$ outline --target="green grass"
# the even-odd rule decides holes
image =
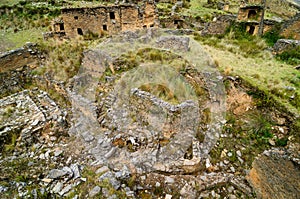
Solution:
[[[23,0],[1,0],[0,2],[0,6],[5,5],[10,5],[8,6],[13,5],[17,4],[21,1]]]
[[[185,9],[183,9],[182,14],[186,16],[199,17],[204,20],[207,21],[211,21],[214,16],[222,14],[226,14],[227,12],[217,9],[216,3],[213,4],[215,5],[209,5],[207,4],[207,0],[191,0],[190,3],[190,7]],[[225,1],[230,3],[230,4],[228,12],[231,13],[237,13],[238,11],[240,1],[236,0]]]
[[[45,28],[33,28],[31,29],[23,30],[15,33],[10,31],[0,31],[0,41],[2,41],[0,45],[0,50],[4,51],[22,47],[27,42],[37,43],[41,41],[43,38],[42,33],[48,30]]]
[[[299,65],[300,63],[300,46],[297,46],[297,47],[289,49],[283,52],[278,55],[277,56],[278,59],[283,61],[289,64],[294,65]]]

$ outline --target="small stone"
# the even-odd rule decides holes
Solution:
[[[227,155],[228,157],[232,157],[233,153],[232,155],[232,152],[228,152]]]
[[[216,194],[214,190],[212,190],[211,193],[212,197],[214,197],[215,199],[216,195]]]
[[[206,181],[207,179],[207,177],[205,176],[200,176],[200,178],[202,181]]]
[[[232,199],[237,199],[237,197],[235,195],[231,194],[227,196],[229,197],[227,198]]]
[[[207,157],[205,165],[207,169],[208,168],[211,167],[211,164],[209,159]]]
[[[50,141],[56,141],[57,139],[58,138],[54,136],[50,136]]]
[[[45,154],[43,153],[41,154],[40,154],[39,158],[41,159],[45,159]]]
[[[104,173],[110,170],[109,169],[107,166],[102,166],[102,167],[96,170],[96,174],[99,174]]]
[[[52,179],[46,178],[45,178],[41,180],[44,181],[42,182],[48,183],[52,182]]]
[[[72,185],[68,185],[62,189],[59,193],[59,195],[63,196],[63,195],[67,193],[72,189]]]
[[[238,157],[239,162],[242,164],[244,163],[244,160],[242,158]]]
[[[229,161],[227,160],[222,161],[225,163],[223,164],[227,164],[225,165],[229,164]]]
[[[56,157],[62,154],[64,152],[61,150],[55,150],[54,155]]]
[[[285,132],[284,128],[280,127],[278,127],[278,130],[282,133],[284,134]]]
[[[226,156],[227,150],[225,148],[221,153],[221,158],[227,157]]]
[[[50,150],[48,150],[45,154],[45,159],[49,159],[50,155]]]
[[[130,191],[126,191],[126,195],[131,198],[134,198],[135,194],[134,196],[134,191],[128,190]]]
[[[34,165],[34,162],[30,162],[32,161],[28,162],[27,166],[29,167]]]
[[[241,151],[239,150],[237,151],[236,152],[237,156],[241,157],[242,155]]]
[[[98,186],[95,186],[89,193],[89,195],[91,198],[97,195],[101,190],[102,189]]]
[[[230,167],[230,169],[234,174],[235,172],[235,168],[234,167]]]
[[[88,134],[86,134],[83,136],[85,141],[88,142],[90,142],[94,140],[94,136],[90,134],[86,133]]]
[[[63,187],[63,183],[59,182],[54,186],[55,187],[51,190],[55,193],[59,193]]]
[[[229,186],[227,189],[229,193],[232,193],[234,191],[234,187],[233,186]]]
[[[39,122],[38,118],[37,120],[36,120],[33,122],[32,122],[31,126],[36,126]]]
[[[162,185],[158,182],[156,182],[155,187],[160,187]]]
[[[72,158],[71,156],[67,159],[66,164],[67,165],[71,162]]]
[[[1,185],[0,186],[0,193],[5,192],[9,189],[8,188]]]
[[[165,199],[172,199],[172,195],[168,194],[166,194]]]
[[[72,164],[70,167],[73,173],[73,177],[74,179],[79,178],[80,178],[81,174],[80,175],[80,170],[79,165],[75,164]]]
[[[54,169],[50,171],[48,175],[48,178],[52,179],[56,179],[61,177],[67,174],[68,172],[63,170],[55,169]]]
[[[273,139],[269,139],[268,141],[270,145],[275,146],[276,144],[274,140]]]
[[[146,176],[141,176],[141,180],[146,180]]]
[[[174,182],[174,178],[167,176],[165,178],[165,183],[169,184],[173,184]]]
[[[130,178],[131,174],[131,173],[128,168],[124,165],[121,171],[116,172],[115,174],[116,178],[121,180],[125,180],[129,178]]]
[[[71,199],[79,199],[79,197],[80,196],[76,195]]]
[[[99,181],[102,181],[106,179],[110,181],[109,182],[114,188],[114,189],[118,190],[121,185],[121,184],[115,177],[114,173],[110,171],[108,172],[107,172],[101,176],[99,177]]]

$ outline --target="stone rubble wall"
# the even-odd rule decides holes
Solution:
[[[29,73],[30,75],[31,68],[27,66],[23,66],[25,67],[20,68],[17,70],[8,71],[3,73],[0,73],[0,83],[1,81],[0,88],[0,97],[2,97],[10,95],[13,93],[15,93],[24,89],[25,85],[30,82]]]
[[[36,45],[31,43],[27,43],[24,47],[16,49],[17,50],[12,50],[2,54],[0,54],[0,73],[2,73],[10,70],[14,70],[22,67],[26,65],[32,65],[36,63],[38,59],[38,51]]]
[[[35,139],[39,140],[41,138],[38,132],[40,132],[48,121],[52,120],[57,122],[63,124],[66,119],[66,113],[62,112],[55,102],[50,98],[46,92],[35,89],[33,90],[25,90],[21,92],[14,94],[4,98],[0,99],[0,118],[1,122],[0,133],[0,149],[5,145],[7,141],[11,141],[6,137],[10,137],[12,133],[16,133],[20,136],[18,140],[18,146],[21,147],[24,145],[29,146],[33,143]]]

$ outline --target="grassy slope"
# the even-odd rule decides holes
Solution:
[[[293,68],[292,66],[276,60],[268,53],[265,53],[264,56],[258,57],[244,57],[244,56],[211,46],[205,45],[206,50],[208,51],[213,58],[219,65],[220,69],[226,74],[231,75],[236,75],[241,77],[253,86],[264,92],[267,92],[274,97],[277,102],[288,110],[295,115],[300,115],[300,107],[296,105],[291,104],[291,97],[297,95],[299,96],[299,92],[300,72]],[[299,98],[293,99],[299,101]]]
[[[4,51],[18,48],[24,46],[25,43],[27,42],[31,42],[36,43],[41,41],[43,36],[42,37],[42,33],[47,31],[47,29],[45,28],[30,28],[32,29],[23,30],[16,33],[15,33],[11,31],[0,31],[0,41],[1,45],[0,46],[0,52],[4,52]]]

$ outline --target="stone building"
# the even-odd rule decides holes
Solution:
[[[154,27],[158,26],[157,18],[156,9],[154,2],[150,1],[145,1],[139,5],[135,4],[123,4],[106,6],[102,6],[83,8],[63,8],[61,11],[61,18],[53,22],[53,32],[56,34],[63,34],[69,38],[73,38],[79,35],[83,35],[91,33],[100,35],[105,32],[109,34],[117,33],[122,31],[131,30]]]
[[[254,35],[258,34],[260,25],[260,23],[263,19],[263,16],[264,10],[262,5],[247,5],[240,7],[237,18],[239,22],[245,22],[246,24],[246,31],[251,34]]]
[[[240,8],[238,13],[237,20],[239,22],[245,23],[246,29],[244,30],[250,34],[255,35],[259,34],[259,35],[263,34],[268,31],[274,26],[276,22],[271,20],[265,20],[264,17],[264,10],[265,8],[264,1],[260,0],[248,0],[243,3]]]

